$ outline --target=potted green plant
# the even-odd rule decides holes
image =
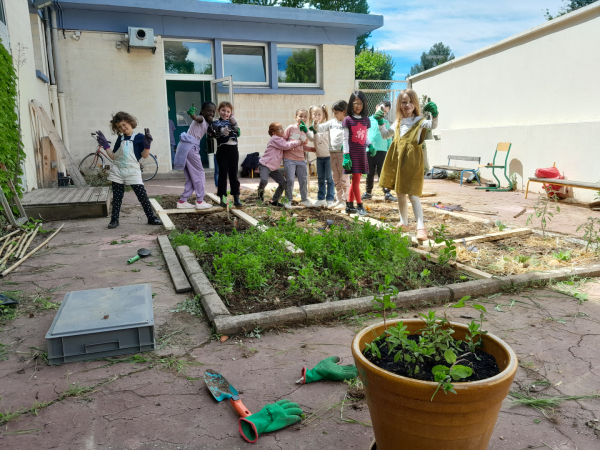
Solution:
[[[380,290],[385,295],[374,299],[374,307],[380,310],[383,322],[369,327],[358,333],[352,342],[352,351],[360,379],[364,385],[375,436],[376,450],[395,450],[399,449],[422,450],[440,449],[449,450],[486,450],[503,400],[507,395],[516,373],[518,362],[514,351],[499,338],[482,329],[485,308],[481,305],[472,305],[480,314],[480,320],[467,325],[450,322],[445,315],[438,318],[433,310],[419,319],[389,320],[388,310],[396,308],[391,299],[396,290],[384,285]],[[464,307],[469,298],[465,297],[459,302],[447,307]],[[495,364],[495,371],[489,368]]]

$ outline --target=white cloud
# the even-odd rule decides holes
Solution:
[[[191,47],[187,56],[186,59],[193,62],[196,70],[204,71],[204,70],[208,64],[212,64],[212,57],[210,54],[200,53],[195,47]]]
[[[413,0],[371,0],[370,5],[371,13],[384,15],[384,26],[374,32],[370,41],[377,48],[388,52],[396,57],[411,58],[417,61],[423,51],[427,51],[434,43],[441,42],[450,47],[456,56],[461,56],[543,23],[545,19],[543,15],[547,7],[554,13],[562,4],[562,0],[510,0],[498,1],[440,0],[421,1]]]

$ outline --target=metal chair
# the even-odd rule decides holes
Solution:
[[[493,161],[491,165],[478,165],[479,168],[492,168],[492,174],[497,182],[497,187],[478,187],[475,189],[485,189],[486,191],[490,191],[505,192],[512,191],[512,183],[508,176],[507,172],[508,159],[512,143],[502,142],[498,144],[494,156]],[[508,183],[508,189],[502,189],[500,181],[495,173],[495,169],[502,169],[505,177]],[[504,165],[496,165],[496,157],[498,156],[498,152],[506,152],[506,156],[505,158]]]

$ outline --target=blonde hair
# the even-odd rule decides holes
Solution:
[[[324,119],[326,123],[329,119],[326,104],[321,104],[323,105],[315,105],[310,107],[309,112],[309,120],[313,120],[313,110],[321,109]]]
[[[397,102],[396,115],[403,118],[405,117],[404,112],[402,106],[402,99],[404,94],[408,95],[410,99],[414,106],[413,116],[421,116],[420,104],[417,93],[411,89],[407,89],[400,92],[399,99],[398,97]]]
[[[307,112],[305,113],[309,114],[309,111],[303,108],[300,108],[296,110],[295,117],[299,117],[297,116],[302,112]]]

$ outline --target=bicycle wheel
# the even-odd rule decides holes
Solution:
[[[155,156],[151,154],[146,158],[141,158],[139,161],[142,174],[142,180],[147,181],[151,180],[156,174],[158,170],[158,164],[157,160]]]
[[[104,160],[101,154],[97,153],[90,153],[82,160],[79,166],[79,170],[82,175],[86,178],[90,177],[93,178],[98,176],[104,169]]]

